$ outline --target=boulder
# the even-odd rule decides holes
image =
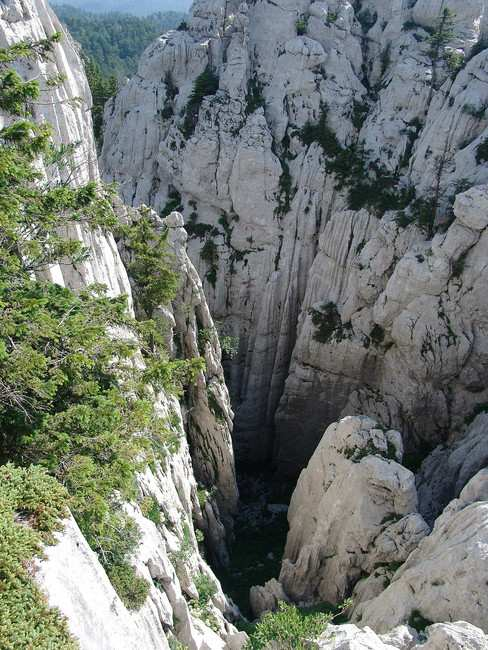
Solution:
[[[427,642],[414,646],[413,650],[488,650],[488,636],[484,634],[482,630],[466,622],[456,622],[452,623],[447,623],[431,625],[426,630]]]
[[[486,650],[488,646],[488,637],[478,628],[465,622],[435,624],[427,627],[424,633],[418,634],[414,629],[404,626],[397,627],[388,634],[378,635],[367,627],[361,629],[351,624],[330,627],[317,641],[318,650],[460,650]]]
[[[281,584],[275,579],[271,579],[270,581],[266,582],[264,586],[252,586],[250,592],[250,604],[253,615],[257,618],[267,611],[274,611],[277,609],[279,602],[289,600]]]
[[[288,514],[289,530],[280,577],[280,581],[288,595],[297,601],[340,603],[352,589],[359,579],[369,575],[379,566],[398,566],[430,531],[428,527],[417,511],[417,498],[413,474],[399,464],[403,454],[401,435],[393,430],[385,431],[372,419],[365,417],[349,417],[330,426],[325,433],[307,468],[303,471],[293,494]]]
[[[436,521],[432,533],[423,539],[407,560],[392,577],[390,585],[379,595],[356,606],[353,612],[352,620],[363,623],[380,632],[384,632],[399,624],[417,619],[427,622],[439,622],[462,619],[488,632],[488,591],[485,587],[488,583],[488,469],[483,469],[465,487],[458,498],[451,502]]]

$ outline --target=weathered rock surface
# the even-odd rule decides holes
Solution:
[[[388,426],[401,427],[409,453],[444,440],[463,428],[465,417],[471,414],[478,400],[485,402],[485,332],[486,322],[483,272],[487,232],[467,227],[465,205],[473,194],[479,197],[483,186],[458,197],[454,209],[457,218],[444,235],[439,234],[430,242],[419,242],[408,231],[401,231],[393,221],[383,220],[374,234],[362,236],[358,219],[348,213],[332,219],[327,226],[310,274],[311,281],[303,307],[313,311],[304,316],[285,392],[277,417],[282,423],[279,447],[283,465],[288,463],[305,427],[333,417],[361,412],[376,417]],[[326,345],[319,341],[313,312],[329,302],[337,305],[338,320]],[[338,227],[351,232],[350,263],[341,261],[342,249],[337,247],[334,233]],[[324,406],[317,406],[317,398],[309,403],[309,395],[322,396]],[[480,203],[479,214],[487,222],[484,203]],[[336,278],[340,283],[340,291],[329,286]],[[308,420],[297,416],[302,412],[310,413]]]
[[[254,616],[258,618],[264,613],[270,611],[275,611],[278,607],[279,602],[287,602],[289,599],[282,586],[274,577],[263,586],[253,586],[250,590],[250,605]]]
[[[479,414],[460,439],[451,446],[438,446],[424,461],[416,478],[419,501],[419,509],[426,520],[431,524],[445,506],[454,498],[458,497],[461,491],[471,478],[481,469],[488,466],[488,413]]]
[[[89,547],[74,520],[69,518],[56,546],[46,548],[46,561],[40,562],[35,578],[47,594],[51,606],[60,608],[70,622],[70,629],[74,636],[82,641],[82,648],[98,648],[102,650],[115,648],[136,650],[142,647],[150,649],[169,648],[161,628],[144,625],[128,612],[113,588],[95,554]],[[164,602],[165,609],[170,609],[162,594],[160,600]]]
[[[198,0],[194,5],[188,31],[165,34],[146,50],[136,75],[106,108],[107,129],[102,159],[104,176],[119,181],[123,198],[130,204],[146,203],[164,212],[168,197],[181,203],[190,238],[190,255],[202,277],[212,313],[240,343],[239,354],[229,365],[239,453],[253,460],[272,455],[280,470],[295,475],[308,462],[326,426],[343,416],[364,412],[403,432],[409,453],[422,442],[430,449],[459,432],[476,405],[488,402],[486,334],[488,319],[484,272],[487,248],[486,217],[488,166],[481,147],[487,136],[488,99],[485,0],[386,2],[379,0],[313,2],[309,0],[241,3],[236,0]],[[372,209],[365,191],[351,203],[347,183],[358,184],[358,176],[340,183],[328,167],[319,139],[299,137],[307,121],[317,125],[325,104],[328,108],[327,123],[342,147],[362,142],[372,163],[382,170],[380,188],[368,192],[378,198],[395,175],[398,189],[413,186],[424,204],[411,203],[408,213],[413,218],[435,204],[435,223],[449,221],[455,194],[455,220],[446,233],[435,236],[416,226],[397,226],[392,196],[385,196],[382,209]],[[193,83],[209,64],[219,77],[219,92],[203,99],[198,115],[188,128],[184,117]],[[452,37],[444,50],[432,56],[428,30],[436,29],[444,6],[455,11]],[[446,62],[453,51],[465,58],[465,65],[452,73]],[[318,337],[313,313],[322,314],[327,336]]]
[[[389,586],[377,597],[359,604],[354,610],[353,620],[362,621],[381,633],[399,624],[409,620],[413,613],[419,613],[424,619],[434,622],[462,619],[487,632],[488,593],[486,587],[488,576],[488,469],[483,469],[465,487],[458,498],[451,502],[437,520],[431,534],[424,538],[394,575]]]
[[[198,276],[185,251],[186,235],[177,216],[168,220],[170,244],[181,274],[181,290],[172,308],[162,306],[171,334],[182,339],[182,353],[185,358],[198,354],[199,327],[207,330],[205,349],[201,352],[207,366],[187,404],[181,405],[175,397],[162,393],[154,396],[158,412],[169,421],[174,433],[180,440],[179,449],[154,468],[138,475],[139,496],[155,498],[162,514],[159,526],[144,517],[137,503],[126,504],[125,508],[136,521],[142,533],[142,542],[132,560],[137,572],[150,583],[150,595],[140,611],[133,613],[127,611],[113,589],[95,555],[91,552],[74,521],[69,520],[57,546],[47,548],[47,559],[39,564],[37,578],[50,603],[63,613],[82,650],[131,650],[141,648],[162,650],[168,647],[168,639],[174,638],[192,650],[239,650],[246,640],[227,620],[236,617],[236,609],[224,595],[216,578],[200,553],[195,533],[195,524],[205,530],[209,547],[219,559],[226,560],[224,523],[231,531],[231,519],[238,499],[230,434],[233,415],[223,377],[220,346]],[[70,174],[70,180],[77,184],[99,179],[90,113],[91,97],[81,61],[69,36],[65,35],[46,64],[33,61],[18,68],[26,78],[63,75],[67,78],[60,87],[45,93],[34,114],[36,121],[48,120],[54,127],[53,138],[59,143],[81,142],[73,157],[73,170],[44,169],[48,179]],[[53,281],[76,290],[94,283],[106,284],[109,295],[129,295],[129,309],[133,308],[132,287],[114,238],[101,232],[89,233],[78,227],[68,234],[83,240],[89,252],[86,260],[75,266],[54,266],[46,275]],[[63,29],[44,0],[6,0],[0,4],[0,47],[28,39],[43,39]],[[202,619],[202,614],[195,605],[198,594],[194,578],[203,573],[215,584],[216,592],[207,607],[213,630]],[[199,482],[201,486],[216,486],[202,513],[197,493]],[[218,413],[212,411],[209,396],[211,392],[218,407]],[[119,216],[124,219],[125,209],[118,205]]]
[[[480,629],[465,622],[430,625],[422,636],[423,640],[413,629],[402,626],[397,628],[387,635],[377,635],[368,627],[360,629],[353,625],[343,625],[330,628],[318,641],[319,650],[391,650],[395,649],[402,650],[485,650],[488,646],[488,638]]]
[[[466,622],[457,622],[453,623],[436,624],[428,627],[426,631],[428,635],[427,642],[414,646],[414,650],[485,650],[488,646],[488,637],[478,628]]]
[[[418,640],[418,636],[414,630],[403,626],[394,631],[391,635],[396,641],[396,643],[389,643],[389,638],[378,636],[374,631],[367,627],[361,629],[351,624],[330,627],[318,640],[318,647],[322,650],[392,650],[396,648],[403,650],[409,650],[414,647],[416,640]]]
[[[400,433],[392,430],[384,432],[374,421],[366,417],[348,417],[328,428],[306,469],[302,473],[292,497],[288,514],[289,530],[280,577],[285,592],[296,601],[338,603],[346,597],[360,578],[370,574],[379,566],[396,565],[406,560],[410,553],[429,532],[429,528],[417,511],[417,499],[414,475],[399,464],[404,453]]]

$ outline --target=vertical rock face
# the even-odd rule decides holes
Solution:
[[[150,595],[140,612],[129,613],[114,591],[96,557],[90,550],[73,520],[68,521],[57,546],[47,549],[47,558],[38,567],[37,577],[51,604],[60,609],[83,650],[168,649],[168,638],[174,638],[192,650],[214,650],[240,647],[244,640],[226,619],[235,616],[235,608],[224,595],[217,580],[201,554],[195,533],[196,525],[205,531],[208,548],[221,562],[226,560],[226,528],[230,531],[238,497],[230,432],[233,416],[223,377],[220,346],[197,273],[186,253],[186,233],[181,227],[181,216],[176,214],[164,225],[170,229],[169,246],[180,270],[181,286],[172,311],[165,309],[170,338],[180,339],[182,354],[188,358],[200,354],[205,357],[207,369],[201,373],[187,403],[182,406],[173,396],[162,393],[155,396],[157,411],[167,418],[180,442],[178,451],[138,477],[139,496],[154,498],[162,515],[158,526],[144,516],[137,504],[126,504],[126,509],[136,521],[142,533],[142,544],[132,559],[138,573],[150,583]],[[59,88],[44,92],[40,103],[34,107],[36,121],[48,120],[53,126],[53,137],[58,144],[78,143],[70,170],[45,169],[47,178],[63,177],[79,185],[99,178],[90,113],[91,98],[81,61],[68,35],[64,35],[47,63],[30,62],[18,68],[25,78],[43,78],[62,74],[67,78]],[[94,283],[106,284],[110,296],[126,294],[133,309],[132,287],[114,237],[101,232],[89,233],[80,228],[67,233],[84,241],[89,253],[87,260],[76,266],[53,267],[46,276],[51,280],[76,290]],[[0,46],[27,40],[43,39],[63,29],[44,0],[7,0],[0,4]],[[215,594],[208,603],[207,623],[193,605],[199,597],[194,577],[204,574],[215,584]],[[205,503],[197,496],[198,487],[215,488]],[[206,329],[205,345],[198,350],[199,332]],[[117,206],[120,219],[127,218],[127,209]]]
[[[404,432],[408,450],[421,443],[430,449],[461,428],[465,415],[487,400],[485,336],[487,316],[482,275],[486,253],[486,210],[488,99],[485,0],[459,1],[311,0],[243,3],[227,0],[200,0],[194,3],[188,31],[171,32],[159,38],[144,54],[137,74],[107,107],[105,143],[102,158],[104,177],[118,181],[124,201],[136,205],[144,202],[165,213],[170,206],[181,205],[190,237],[189,253],[203,279],[211,310],[227,332],[239,338],[239,354],[230,367],[231,391],[236,412],[236,441],[242,457],[255,460],[271,456],[282,471],[294,474],[307,463],[326,426],[345,414],[366,413]],[[434,238],[431,226],[450,223],[455,195],[455,221]],[[455,12],[451,26],[440,21],[445,7]],[[358,146],[365,148],[365,159],[358,163]]]

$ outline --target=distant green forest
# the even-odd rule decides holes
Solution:
[[[99,65],[103,75],[114,75],[119,79],[132,75],[136,72],[139,59],[145,48],[163,32],[176,28],[182,21],[184,17],[183,13],[173,11],[161,13],[156,13],[146,17],[140,17],[118,12],[113,12],[102,14],[91,13],[68,5],[56,5],[55,11],[59,18],[67,27],[74,39],[80,43],[85,57],[92,59]]]
[[[118,12],[113,12],[102,14],[90,13],[69,5],[58,5],[53,8],[60,19],[66,26],[73,37],[81,46],[85,67],[93,98],[93,107],[92,111],[95,135],[99,148],[102,144],[103,132],[103,113],[105,104],[109,98],[115,94],[121,80],[136,73],[140,57],[145,48],[163,32],[179,27],[184,20],[185,14],[173,11],[156,13],[146,17],[140,17]]]

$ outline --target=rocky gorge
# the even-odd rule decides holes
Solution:
[[[136,495],[121,506],[141,531],[140,543],[130,559],[137,574],[147,582],[148,594],[140,608],[128,609],[72,516],[68,516],[32,572],[50,607],[59,610],[81,650],[146,648],[206,650],[319,648],[325,650],[448,650],[488,648],[488,426],[486,256],[488,245],[488,39],[485,0],[253,0],[195,0],[188,23],[162,36],[144,52],[137,72],[106,105],[103,149],[98,162],[89,109],[92,100],[76,45],[66,33],[47,61],[29,61],[16,67],[27,79],[63,75],[63,82],[32,110],[36,123],[51,122],[57,144],[78,142],[70,184],[115,180],[120,195],[112,207],[122,225],[148,219],[154,232],[162,234],[180,281],[171,303],[157,305],[157,319],[171,359],[204,361],[193,381],[178,396],[167,390],[154,391],[152,403],[179,442],[163,458],[138,470]],[[226,588],[242,570],[231,571],[242,529],[255,516],[257,529],[288,510],[285,549],[271,552],[276,573],[249,587],[252,618],[264,620],[286,603],[307,614],[324,606],[343,613],[348,622],[330,625],[297,643],[279,635],[264,640],[247,627]],[[107,230],[68,225],[66,236],[82,241],[90,254],[80,262],[49,265],[42,278],[77,292],[94,284],[104,285],[111,297],[128,296],[128,309],[137,319],[144,311],[131,243]],[[5,0],[0,5],[0,46],[46,38],[64,29],[44,0]],[[252,467],[272,469],[274,487],[291,482],[293,492],[288,509],[282,493],[264,497],[254,509],[239,498],[236,463],[241,477]],[[40,639],[35,647],[0,637],[6,648],[58,648]],[[266,539],[256,563],[264,565],[272,544]]]

